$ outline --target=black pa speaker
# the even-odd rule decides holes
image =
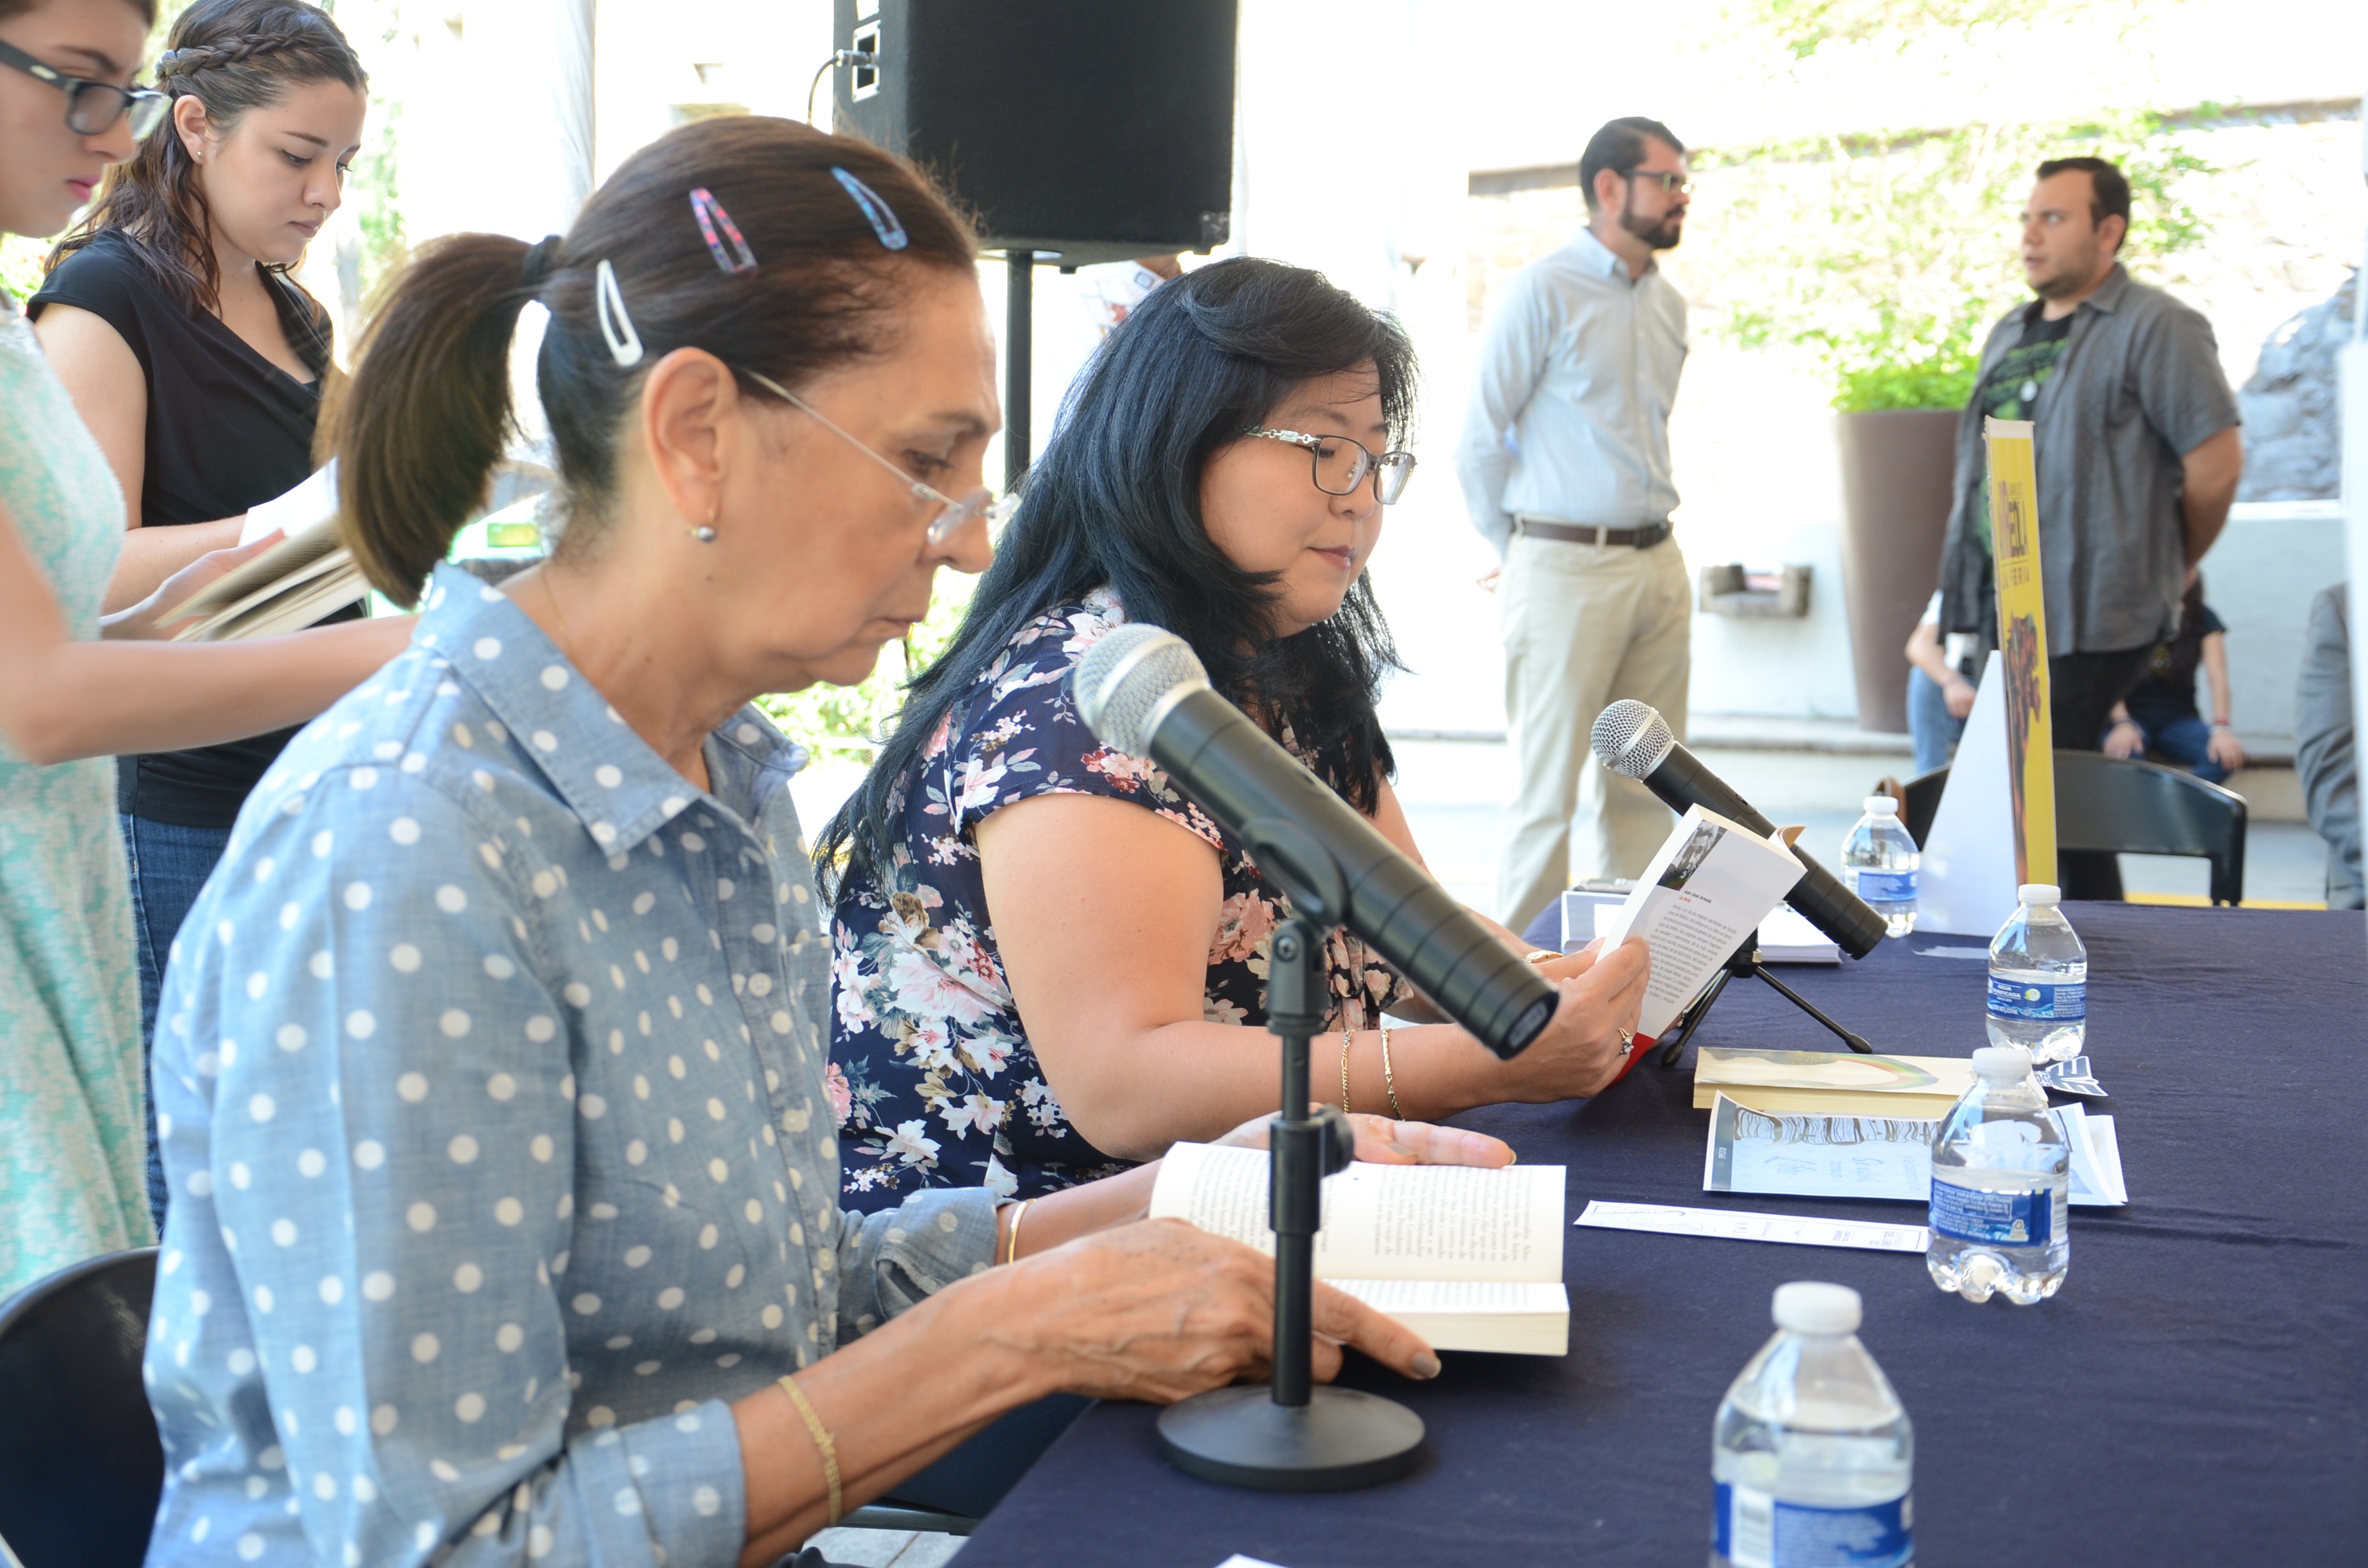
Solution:
[[[874,63],[834,70],[836,126],[925,166],[974,213],[985,248],[1056,253],[1063,268],[1156,254],[1211,250],[1230,237],[1237,0],[834,0],[836,46],[871,53]]]

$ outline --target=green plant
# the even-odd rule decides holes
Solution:
[[[759,698],[757,704],[791,736],[819,756],[837,755],[868,762],[902,705],[904,687],[912,675],[926,667],[951,643],[974,592],[977,578],[958,574],[942,574],[929,612],[904,645],[883,648],[878,666],[864,681],[852,687],[814,686],[800,691]]]
[[[1796,60],[1805,60],[1828,45],[1886,42],[1897,51],[1933,31],[1970,33],[1980,28],[2063,20],[2072,16],[2112,8],[2108,0],[1742,0],[1731,12],[1740,23],[1766,33]],[[2138,7],[2134,2],[2126,7],[2135,17]]]
[[[1708,253],[1706,303],[1717,312],[1714,332],[1746,347],[1785,347],[1806,354],[1828,380],[1838,410],[1960,406],[1970,393],[1980,346],[1991,323],[2028,295],[2017,264],[2017,205],[2041,160],[2090,152],[2115,160],[2132,182],[2135,212],[2123,252],[2133,271],[2157,281],[2176,281],[2174,257],[2203,241],[2208,225],[2181,192],[2188,178],[2217,172],[2187,149],[2178,130],[2157,115],[2132,114],[2078,123],[1988,125],[1705,151],[1696,163],[1721,214],[1692,251]]]

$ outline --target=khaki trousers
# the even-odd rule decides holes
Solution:
[[[1593,760],[1588,740],[1594,721],[1612,701],[1634,698],[1657,709],[1682,741],[1691,667],[1691,596],[1682,556],[1673,540],[1647,548],[1583,545],[1517,534],[1509,542],[1502,586],[1507,708],[1519,790],[1503,820],[1497,894],[1498,918],[1518,933],[1572,881],[1589,876],[1636,877],[1668,835],[1673,815],[1640,783],[1609,773]]]

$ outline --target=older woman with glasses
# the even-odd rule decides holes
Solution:
[[[333,425],[350,542],[381,590],[426,605],[412,648],[293,743],[252,797],[174,957],[157,1036],[159,1123],[173,1189],[146,1361],[169,1467],[149,1562],[766,1564],[1013,1408],[1059,1392],[1169,1400],[1261,1368],[1270,1341],[1270,1266],[1249,1250],[1143,1213],[1144,1175],[1057,1196],[1027,1214],[979,1189],[923,1194],[886,1215],[843,1214],[824,1072],[826,938],[787,782],[803,758],[748,702],[756,694],[857,679],[928,607],[935,570],[985,564],[981,454],[997,422],[993,357],[968,231],[913,170],[872,148],[782,121],[737,116],[683,127],[627,159],[560,239],[458,235],[422,255],[384,301]],[[548,307],[538,376],[565,488],[567,525],[551,561],[495,588],[438,562],[501,449],[513,324],[529,300]],[[1342,1340],[1417,1377],[1440,1365],[1413,1334],[1333,1291],[1317,1301],[1319,1370],[1338,1368]],[[1432,1129],[1368,1127],[1368,1156],[1507,1160],[1495,1141]]]
[[[1103,747],[1081,722],[1067,676],[1094,639],[1128,619],[1165,625],[1190,642],[1217,685],[1408,854],[1419,857],[1389,781],[1393,762],[1373,708],[1377,684],[1395,658],[1363,570],[1416,464],[1401,447],[1414,402],[1414,356],[1401,330],[1312,271],[1242,258],[1206,267],[1160,287],[1107,339],[1040,462],[953,647],[920,678],[873,769],[823,840],[825,869],[845,857],[835,892],[832,1093],[849,1202],[877,1208],[928,1187],[978,1186],[1024,1198],[1070,1186],[1220,1132],[1273,1105],[1276,1042],[1264,1029],[1269,938],[1288,907],[1236,842],[1145,760]],[[1646,971],[1641,945],[1547,961],[1565,1000],[1546,1035],[1508,1063],[1450,1024],[1396,1028],[1384,1017],[1437,1017],[1433,1008],[1353,937],[1336,937],[1327,961],[1335,1010],[1315,1057],[1317,1095],[1346,1108],[1433,1119],[1497,1100],[1547,1101],[1595,1092],[1624,1067]]]

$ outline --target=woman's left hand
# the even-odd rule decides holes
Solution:
[[[1401,1121],[1369,1114],[1352,1113],[1347,1119],[1357,1134],[1355,1158],[1364,1163],[1500,1167],[1513,1164],[1517,1155],[1509,1145],[1491,1136],[1464,1130],[1415,1121]],[[1270,1117],[1248,1121],[1214,1142],[1221,1145],[1258,1149],[1268,1148]]]
[[[103,636],[118,639],[158,639],[169,636],[173,627],[187,617],[173,613],[200,592],[283,540],[284,530],[275,529],[245,544],[206,552],[168,577],[142,601],[102,620]]]

